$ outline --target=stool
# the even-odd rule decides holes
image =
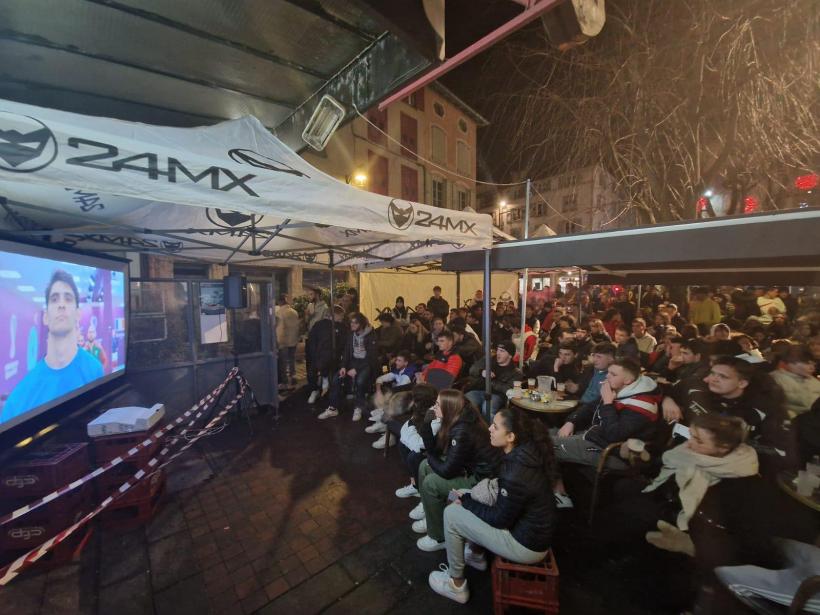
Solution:
[[[551,614],[557,614],[559,610],[558,583],[559,571],[551,549],[540,563],[532,565],[515,564],[499,556],[494,557],[491,569],[492,575],[494,610],[495,615],[503,615],[507,606],[521,606]]]

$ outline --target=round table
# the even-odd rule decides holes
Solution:
[[[777,482],[780,488],[800,503],[816,511],[820,512],[820,489],[816,489],[811,496],[806,496],[797,492],[795,481],[797,477],[797,473],[793,471],[780,471],[777,476]]]
[[[526,410],[544,414],[557,415],[570,413],[578,404],[578,400],[557,400],[550,403],[546,403],[522,397],[523,398],[513,398],[510,400],[513,405]]]

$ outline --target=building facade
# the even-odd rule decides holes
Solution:
[[[366,113],[367,121],[360,116],[338,129],[323,152],[308,150],[301,153],[307,162],[337,179],[380,194],[449,209],[476,208],[476,153],[477,129],[488,124],[486,120],[443,86],[433,83],[381,112],[374,108]]]
[[[619,228],[634,225],[634,214],[627,212],[619,216],[626,204],[616,192],[613,178],[599,164],[578,169],[558,175],[533,180],[530,202],[529,235],[533,234],[541,225],[545,225],[557,234],[568,234],[586,231]],[[491,186],[481,190],[478,197],[478,212],[492,215],[495,225],[504,232],[519,238],[523,237],[525,194],[526,184],[501,189]]]

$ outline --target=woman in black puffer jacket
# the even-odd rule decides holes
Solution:
[[[465,542],[483,547],[511,561],[524,564],[533,564],[543,560],[549,549],[556,523],[555,500],[551,493],[554,470],[553,444],[545,427],[540,422],[531,420],[516,408],[505,408],[498,411],[490,427],[491,445],[504,451],[498,483],[497,499],[492,506],[475,501],[468,492],[458,498],[454,492],[454,504],[447,507],[444,514],[445,538],[449,567],[444,566],[445,570],[432,572],[429,577],[430,586],[439,594],[462,603],[467,601],[469,594],[464,574],[465,563],[482,570],[486,568],[487,562],[472,544],[465,552]]]

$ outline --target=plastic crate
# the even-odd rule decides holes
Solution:
[[[25,551],[36,547],[77,521],[90,511],[92,507],[92,491],[89,484],[81,488],[68,493],[49,503],[31,511],[17,519],[0,526],[0,551]],[[16,501],[14,507],[22,506],[26,502]]]
[[[544,560],[538,564],[530,565],[516,564],[496,555],[492,565],[492,575],[494,610],[495,615],[503,615],[507,606],[520,606],[556,615],[559,611],[558,581],[559,575],[557,564],[550,550]]]
[[[132,530],[149,522],[159,510],[162,498],[166,490],[166,477],[162,471],[153,476],[144,483],[132,488],[124,495],[103,511],[100,516],[101,525],[107,528],[123,531]]]
[[[125,457],[128,451],[150,437],[153,432],[161,427],[158,423],[155,430],[96,437],[92,439],[96,464],[99,466],[117,457]],[[164,437],[153,440],[151,444],[134,455],[127,458],[127,462],[135,464],[139,467],[143,467],[162,448]]]
[[[33,565],[33,570],[40,572],[53,569],[63,565],[79,561],[83,550],[93,534],[93,525],[89,524],[77,530],[77,531],[48,552]],[[0,550],[0,565],[7,565],[28,552],[30,549],[19,550],[13,549],[11,550]]]
[[[69,443],[29,452],[17,460],[0,469],[0,501],[16,500],[24,498],[34,498],[43,496],[88,473],[91,468],[88,457],[88,443]]]

